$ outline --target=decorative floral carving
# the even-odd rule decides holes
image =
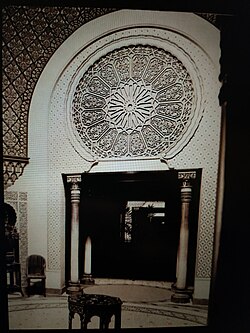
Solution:
[[[74,134],[82,141],[82,146],[97,158],[127,157],[132,158],[156,156],[162,155],[171,149],[182,138],[191,122],[194,112],[194,90],[190,75],[180,60],[169,52],[152,46],[133,45],[112,51],[95,62],[81,77],[73,94],[71,117]]]

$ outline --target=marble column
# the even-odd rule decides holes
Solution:
[[[176,274],[177,280],[174,289],[175,292],[172,296],[172,301],[180,303],[184,303],[189,302],[190,298],[190,293],[187,288],[186,282],[187,276],[188,247],[189,239],[189,207],[192,196],[192,188],[190,180],[196,178],[196,174],[195,171],[188,171],[184,172],[179,172],[178,177],[181,181],[181,221],[180,230],[179,245],[177,255],[177,263]]]
[[[92,247],[91,240],[90,236],[88,236],[85,243],[85,247],[84,264],[84,273],[81,279],[81,284],[94,284],[94,279],[92,278],[91,271],[91,258],[92,260],[91,247]]]
[[[71,203],[71,245],[70,260],[71,268],[70,272],[69,291],[76,291],[80,288],[78,260],[79,260],[79,212],[80,196],[80,192],[81,174],[71,175],[67,176],[67,182],[70,183]]]

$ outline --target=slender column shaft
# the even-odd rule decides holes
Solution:
[[[85,244],[85,254],[84,269],[84,273],[87,274],[91,274],[91,241],[90,237],[88,237]]]
[[[186,289],[187,266],[188,252],[189,230],[189,204],[191,200],[192,190],[190,184],[187,180],[184,180],[181,189],[181,203],[182,205],[181,218],[180,235],[178,252],[177,257],[177,278],[176,287],[179,289]]]
[[[81,180],[81,176],[77,175],[78,176],[68,176],[67,181],[72,183],[71,184],[71,255],[70,253],[71,264],[70,281],[74,283],[78,283],[79,281],[79,269],[78,265],[79,251],[79,212],[80,194],[80,190],[79,183]]]
[[[188,250],[188,246],[189,230],[188,221],[189,203],[182,203],[182,218],[180,230],[180,236],[178,254],[178,263],[177,282],[176,286],[180,289],[184,289],[186,286],[187,264]]]

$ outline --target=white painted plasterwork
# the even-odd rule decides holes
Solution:
[[[38,176],[41,172],[48,185],[41,187],[40,193],[32,193],[32,187],[28,194],[47,198],[47,218],[42,218],[47,225],[48,244],[46,244],[48,263],[48,287],[64,283],[64,245],[65,207],[64,190],[61,173],[79,173],[88,170],[94,157],[87,152],[83,159],[83,151],[68,125],[69,115],[68,111],[72,101],[73,94],[81,76],[97,61],[110,51],[133,45],[149,45],[169,52],[181,62],[190,76],[198,110],[194,125],[186,137],[175,150],[168,157],[167,164],[171,167],[176,169],[203,168],[197,252],[196,276],[202,278],[210,277],[213,243],[213,237],[218,159],[220,123],[220,109],[218,103],[219,84],[218,80],[219,68],[219,34],[216,28],[203,19],[193,14],[181,13],[121,10],[101,17],[84,25],[62,44],[48,63],[42,74],[34,92],[30,113],[31,115],[30,128],[34,127],[29,144],[29,151],[36,156],[36,152],[40,145],[45,154],[42,158],[37,154],[45,168],[40,170],[38,164],[36,170]],[[103,161],[93,168],[91,172],[107,171],[167,170],[167,165],[157,160],[136,160],[130,161],[126,160]],[[54,277],[58,271],[58,278]]]

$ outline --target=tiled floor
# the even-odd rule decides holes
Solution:
[[[172,293],[168,285],[163,286],[157,285],[153,286],[137,284],[100,284],[87,287],[83,290],[86,293],[104,294],[118,297],[123,301],[122,310],[122,328],[170,327],[193,326],[205,326],[207,319],[207,306],[199,306],[190,304],[176,304],[171,302],[170,298]],[[22,297],[18,294],[9,296],[9,321],[10,329],[63,329],[68,328],[68,307],[67,303],[68,295],[57,296],[47,295],[47,297],[36,295],[29,297]],[[88,325],[88,328],[98,328],[99,320],[97,317],[93,317],[91,321]],[[80,328],[79,317],[76,315],[73,321],[73,328]],[[114,325],[113,318],[110,325],[111,329]]]

